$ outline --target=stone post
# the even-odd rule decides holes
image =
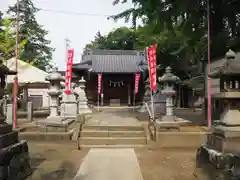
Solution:
[[[33,121],[33,104],[31,101],[27,103],[27,115],[28,121],[31,121],[29,122]]]
[[[7,106],[6,110],[7,108],[6,113],[6,121],[7,123],[12,125],[13,121],[13,104],[7,104]]]

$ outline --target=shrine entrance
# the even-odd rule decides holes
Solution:
[[[103,74],[102,77],[102,89],[101,96],[103,96],[103,105],[117,106],[124,105],[131,105],[133,100],[134,84],[134,75],[132,74],[127,75],[123,74]]]

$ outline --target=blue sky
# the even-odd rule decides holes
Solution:
[[[71,41],[71,47],[75,48],[75,53],[74,62],[80,61],[82,51],[86,44],[93,40],[97,30],[104,34],[108,33],[112,29],[126,25],[123,20],[116,22],[107,19],[104,15],[108,15],[115,14],[124,10],[132,6],[131,3],[122,4],[115,6],[112,5],[113,0],[32,0],[36,6],[36,7],[48,10],[53,10],[71,12],[91,14],[99,14],[104,16],[92,16],[76,15],[56,13],[45,11],[41,11],[36,14],[37,19],[39,23],[43,25],[45,29],[49,31],[47,38],[51,41],[51,46],[56,49],[53,55],[53,60],[61,70],[65,70],[65,43],[64,39],[69,38]],[[16,3],[16,0],[0,0],[0,9],[4,11],[7,9],[9,5]]]

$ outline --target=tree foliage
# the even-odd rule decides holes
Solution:
[[[211,46],[211,58],[222,56],[230,48],[237,51],[240,44],[240,0],[222,0],[218,1],[208,0],[131,0],[134,8],[130,8],[110,17],[114,20],[124,19],[129,22],[132,22],[131,32],[135,35],[129,36],[130,40],[133,36],[133,49],[143,49],[147,46],[154,44],[157,44],[158,64],[165,66],[169,65],[173,67],[174,70],[184,72],[183,74],[188,74],[190,68],[195,65],[199,65],[201,59],[207,59],[207,51],[208,21],[207,10],[209,4],[210,10],[210,22],[211,32],[210,36]],[[130,0],[115,0],[113,4],[125,3]],[[136,21],[141,20],[141,26],[137,26]],[[117,36],[121,38],[125,36]]]
[[[49,33],[37,22],[35,15],[38,11],[38,9],[36,8],[31,0],[20,0],[19,4],[20,24],[20,41],[24,40],[22,39],[27,39],[27,41],[24,45],[23,49],[20,54],[20,59],[26,62],[30,63],[39,68],[43,70],[45,70],[50,67],[51,67],[52,53],[55,50],[48,45],[50,45],[50,41],[46,39],[46,35]],[[15,4],[9,8],[7,13],[13,16],[14,17],[16,17],[17,13],[17,5]]]
[[[1,63],[2,63],[11,58],[15,56],[16,42],[16,33],[14,29],[12,28],[13,26],[13,24],[17,23],[13,20],[7,19],[2,18],[1,20],[0,18],[0,54],[1,52],[0,59]],[[18,46],[19,51],[21,52],[23,49],[23,48],[27,41],[26,39],[22,39]]]
[[[134,33],[133,29],[124,27],[120,27],[122,28],[118,28],[110,32],[107,35],[103,36],[99,31],[96,35],[94,39],[91,43],[86,45],[86,48],[99,49],[110,49],[115,50],[119,49],[124,50],[129,50],[134,49]]]

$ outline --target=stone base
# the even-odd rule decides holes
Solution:
[[[179,130],[180,128],[180,124],[176,121],[164,121],[156,120],[155,127],[156,125],[156,131],[160,131],[165,129],[166,130],[172,129]]]
[[[85,124],[86,122],[87,121],[92,118],[92,115],[87,113],[85,114],[78,114],[76,120],[76,122],[81,124]]]
[[[76,117],[77,113],[77,103],[75,102],[63,102],[61,105],[61,116],[64,117],[69,117],[73,116]]]
[[[21,141],[21,142],[13,144],[13,145],[0,149],[0,179],[3,180],[22,180],[24,179],[32,173],[30,166],[29,157],[28,146],[26,141]]]
[[[92,112],[92,110],[86,105],[82,106],[84,105],[81,106],[80,104],[78,108],[79,110],[79,114],[91,114]]]
[[[225,153],[238,153],[240,152],[240,148],[239,144],[240,140],[240,127],[236,126],[235,127],[219,125],[213,128],[213,133],[208,135],[207,138],[206,146],[217,151]]]
[[[239,153],[240,151],[240,147],[239,143],[240,141],[240,137],[224,137],[214,133],[207,136],[206,148],[207,147],[217,151],[225,153]]]
[[[137,111],[137,112],[142,113],[148,112],[147,108],[145,104],[142,104],[138,110]]]
[[[37,123],[37,125],[40,125],[45,127],[47,133],[48,132],[65,132],[69,131],[69,127],[74,121],[74,119],[58,116],[53,117],[50,116],[45,119],[47,120],[39,121]]]
[[[166,115],[161,117],[161,121],[166,122],[175,122],[176,120],[176,116],[170,116]]]
[[[12,125],[5,123],[1,123],[0,126],[0,135],[8,133],[12,131]]]
[[[225,180],[236,179],[240,179],[240,158],[239,154],[229,153],[222,153],[218,151],[211,149],[204,145],[200,147],[197,151],[196,158],[196,170],[195,175],[198,179],[215,180]],[[200,178],[203,177],[205,178]]]

